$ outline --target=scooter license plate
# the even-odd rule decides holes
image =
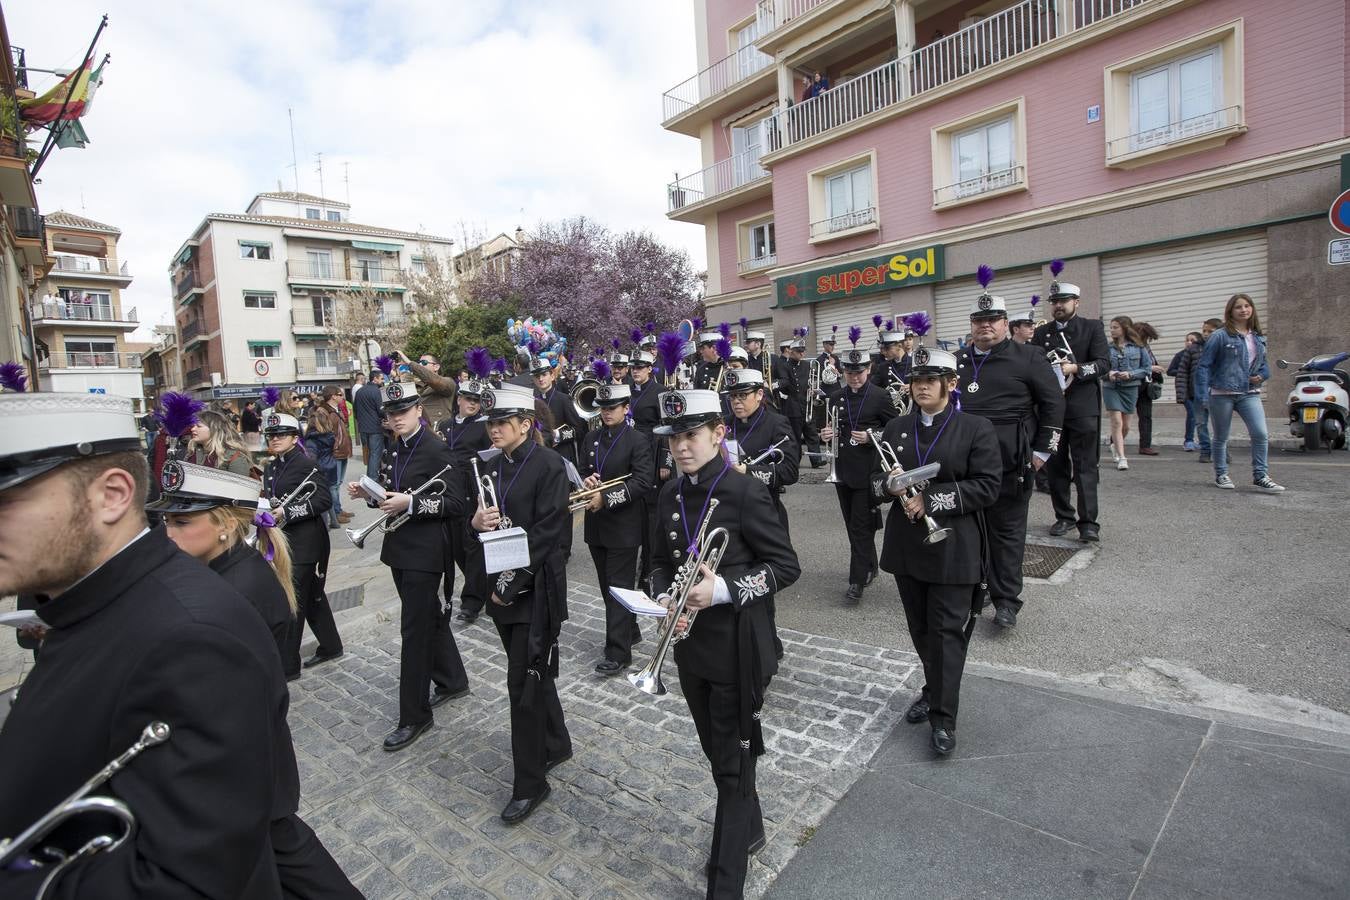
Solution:
[[[1319,409],[1316,407],[1304,407],[1302,411],[1302,421],[1305,423],[1317,423],[1319,419]]]

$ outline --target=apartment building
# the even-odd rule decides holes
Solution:
[[[141,354],[143,380],[147,396],[154,398],[169,390],[179,390],[183,382],[178,349],[176,325],[156,325],[153,329],[155,342]]]
[[[337,346],[333,338],[344,317],[343,304],[371,302],[380,325],[403,320],[413,299],[405,286],[404,273],[424,271],[428,252],[448,267],[453,242],[446,238],[352,222],[348,204],[304,193],[272,192],[256,194],[244,213],[213,213],[205,217],[178,250],[170,266],[184,388],[201,396],[219,398],[253,396],[265,385],[311,389],[325,383],[347,383],[365,363]]]
[[[118,257],[117,246],[121,233],[119,228],[62,210],[45,215],[47,271],[28,309],[36,345],[40,390],[104,393],[132,398],[139,410],[143,404],[142,363],[139,348],[127,344],[127,337],[140,326],[136,308],[124,309],[121,292],[133,282],[128,263]]]
[[[1065,278],[1083,287],[1083,314],[1150,321],[1162,334],[1154,349],[1164,364],[1205,318],[1220,314],[1231,293],[1252,295],[1276,356],[1299,358],[1339,348],[1349,323],[1347,271],[1330,264],[1328,206],[1350,181],[1346,21],[1344,0],[994,0],[695,0],[699,72],[664,95],[664,128],[700,139],[702,169],[667,185],[668,217],[705,227],[709,273],[708,317],[715,322],[746,316],[763,329],[781,333],[809,325],[812,343],[833,326],[864,325],[871,343],[870,317],[924,310],[934,317],[936,338],[953,343],[965,337],[980,263],[999,270],[993,289],[1017,308],[1047,290],[1050,259],[1066,260]],[[1284,397],[1273,391],[1267,408],[1274,413]]]
[[[18,100],[35,96],[28,86],[23,48],[11,46],[2,10],[0,13],[0,209],[3,213],[0,217],[0,361],[18,361],[28,369],[30,385],[38,382],[35,350],[28,312],[34,289],[45,271],[46,261],[43,233],[43,225],[27,156],[29,145],[17,118]]]

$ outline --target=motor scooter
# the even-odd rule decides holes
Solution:
[[[1291,435],[1302,438],[1305,451],[1316,451],[1324,446],[1328,449],[1345,449],[1347,423],[1350,419],[1350,373],[1338,366],[1350,357],[1350,352],[1315,356],[1297,368],[1293,386],[1288,396],[1289,419]],[[1292,364],[1280,358],[1277,362],[1278,368],[1287,369]]]

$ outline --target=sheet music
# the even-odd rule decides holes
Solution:
[[[382,502],[387,496],[386,492],[380,483],[363,474],[358,483],[361,490],[372,500],[377,503]]]
[[[644,591],[610,587],[611,596],[631,612],[641,616],[664,617],[668,614],[665,607],[649,598]]]
[[[47,627],[44,621],[39,617],[35,611],[26,609],[0,613],[0,625],[5,625],[15,628],[32,627],[30,626]]]

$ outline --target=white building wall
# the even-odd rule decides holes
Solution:
[[[220,312],[222,357],[224,365],[223,381],[230,384],[290,382],[294,379],[295,342],[291,331],[290,296],[285,273],[286,245],[279,226],[216,220],[212,222],[216,275],[216,294]],[[268,360],[269,374],[263,378],[254,372],[255,358],[248,353],[249,340],[280,341],[281,357]],[[271,243],[273,259],[263,260],[240,258],[240,240]],[[244,293],[251,290],[266,291],[276,295],[276,308],[271,310],[244,308]]]

